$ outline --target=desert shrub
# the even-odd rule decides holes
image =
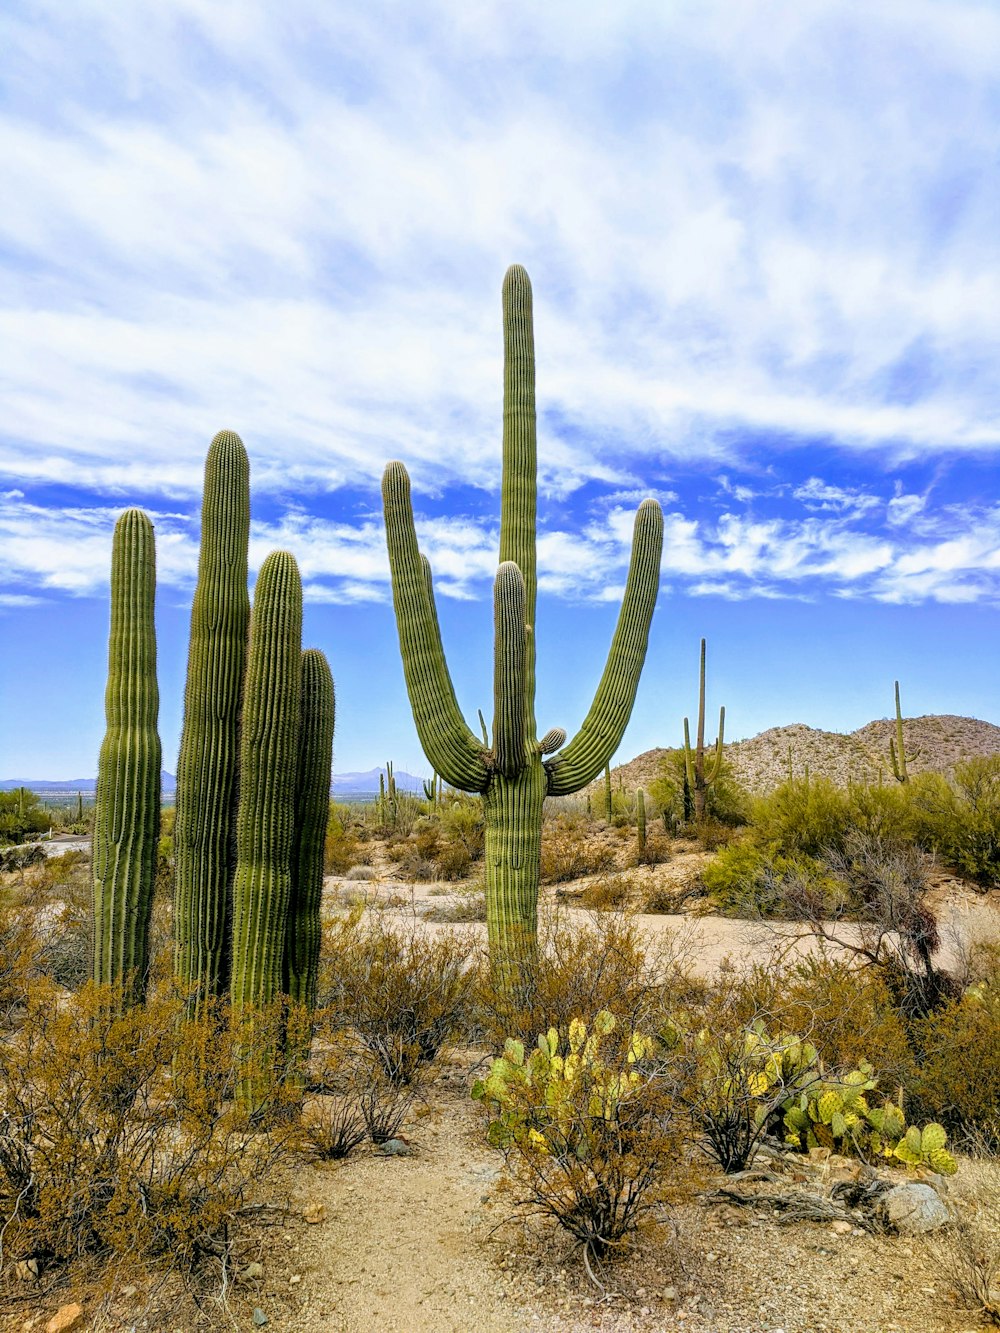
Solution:
[[[1000,990],[994,984],[980,983],[969,988],[963,996],[953,999],[917,1025],[916,1039],[922,1054],[917,1089],[922,1111],[940,1121],[958,1137],[978,1138],[1000,1153]]]
[[[620,1029],[653,1028],[663,1008],[687,1000],[701,989],[693,979],[681,944],[666,938],[652,951],[633,920],[621,914],[603,913],[584,923],[573,923],[556,913],[541,922],[539,956],[530,994],[512,1000],[485,967],[480,974],[477,995],[478,1020],[488,1044],[499,1050],[508,1034],[530,1044],[538,1032],[554,1027],[566,1030],[574,1017],[608,1008],[622,1019]]]
[[[475,1083],[472,1093],[490,1112],[489,1142],[501,1151],[524,1193],[519,1203],[528,1210],[550,1216],[581,1245],[587,1267],[620,1246],[657,1202],[657,1194],[673,1161],[674,1104],[664,1086],[643,1066],[655,1044],[648,1034],[620,1025],[609,1010],[599,1010],[588,1022],[576,1016],[566,1027],[541,1033],[529,1055],[518,1038],[509,1038],[486,1079]]]
[[[485,824],[481,798],[461,793],[455,793],[440,804],[441,841],[446,844],[460,844],[466,851],[470,863],[482,860],[485,844]]]
[[[409,1083],[417,1076],[419,1065],[434,1059],[444,1045],[466,1028],[476,977],[469,965],[473,950],[472,944],[451,934],[432,939],[421,933],[417,923],[396,929],[379,921],[363,923],[357,917],[338,931],[325,931],[320,1000],[331,1025],[352,1028],[365,1046],[375,1056],[386,1076],[398,1083]]]
[[[698,1146],[728,1174],[744,1170],[753,1158],[776,1113],[817,1062],[815,1048],[795,1036],[770,1035],[761,1020],[734,1031],[712,1032],[708,1028],[692,1029],[681,1015],[666,1020],[659,1032],[661,1059],[659,1077],[675,1089],[675,1098],[685,1106]]]
[[[349,816],[345,814],[343,809],[331,803],[331,811],[324,844],[324,873],[343,875],[354,866],[367,863],[371,855],[351,826]]]
[[[668,750],[661,760],[659,775],[650,783],[650,794],[656,808],[666,817],[665,822],[672,831],[678,829],[693,819],[693,811],[685,809],[684,787],[685,777],[684,749]],[[730,764],[724,760],[719,775],[706,792],[706,818],[719,824],[733,827],[745,824],[749,815],[750,804],[749,795],[736,779]]]
[[[29,989],[41,974],[40,945],[31,913],[24,907],[0,903],[0,1027],[7,1027],[15,1015],[27,1001]]]
[[[602,837],[593,837],[590,822],[578,815],[560,814],[544,822],[542,833],[540,867],[540,881],[546,884],[561,883],[614,867],[615,851]]]
[[[961,874],[986,887],[1000,887],[1000,756],[975,757],[956,766],[952,783],[937,774],[924,774],[909,784],[915,832],[922,845],[936,851]]]
[[[474,885],[468,890],[452,894],[447,903],[437,904],[423,913],[424,920],[441,923],[463,923],[486,922],[486,902],[484,888]]]
[[[42,863],[47,859],[43,847],[34,844],[27,846],[20,846],[16,845],[0,849],[0,872],[15,872],[22,873],[25,869]]]
[[[789,778],[770,793],[753,799],[751,810],[752,837],[757,843],[783,855],[817,856],[829,849],[842,847],[853,825],[851,803],[847,792],[837,787],[828,779],[820,777],[806,778]]]
[[[588,910],[598,912],[619,911],[627,906],[636,889],[635,877],[627,872],[618,872],[601,876],[586,886],[579,897],[579,904]]]
[[[808,855],[782,852],[761,845],[750,839],[743,839],[721,850],[700,874],[703,887],[711,894],[720,913],[726,916],[777,919],[796,919],[802,915],[803,899],[817,898],[821,909],[828,912],[836,910],[830,877],[821,862]]]
[[[965,1310],[978,1313],[994,1325],[1000,1325],[1000,1165],[993,1161],[977,1159],[965,1164],[962,1174],[951,1186],[949,1195],[953,1216],[953,1224],[936,1239],[938,1261],[955,1294],[959,1305]]]
[[[296,1145],[305,1156],[318,1161],[342,1160],[368,1138],[368,1129],[357,1097],[350,1095],[324,1095],[314,1098],[306,1108],[297,1127]]]
[[[917,1068],[906,1027],[889,988],[876,971],[849,959],[824,953],[776,966],[757,964],[741,977],[728,976],[725,988],[726,1022],[748,1025],[761,1018],[769,1030],[799,1033],[815,1047],[821,1060],[830,1068],[854,1068],[868,1057],[882,1071],[889,1085],[912,1085]]]
[[[58,1004],[51,984],[30,990],[18,1030],[0,1045],[0,1229],[5,1254],[32,1256],[41,1264],[68,1261],[84,1255],[145,1260],[161,1257],[185,1270],[208,1258],[226,1259],[231,1243],[231,1230],[281,1150],[276,1141],[258,1132],[232,1098],[237,1083],[255,1055],[210,1016],[202,1023],[181,1024],[182,1002],[171,994],[151,994],[147,1004],[122,1012],[113,992],[89,986]],[[207,1066],[215,1072],[209,1088],[202,1075]],[[285,1095],[276,1088],[274,1106]]]
[[[647,825],[647,835],[645,844],[641,849],[636,838],[627,855],[626,860],[628,866],[633,867],[643,865],[653,866],[662,864],[670,860],[670,842],[665,836],[649,830]]]

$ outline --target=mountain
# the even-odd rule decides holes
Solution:
[[[841,734],[797,724],[767,729],[754,737],[724,745],[724,752],[738,780],[752,792],[767,792],[780,784],[790,774],[824,776],[841,785],[857,781],[893,781],[888,741],[895,736],[895,719],[874,720],[850,733]],[[907,768],[911,775],[926,771],[951,772],[957,762],[976,756],[1000,755],[1000,726],[978,719],[949,715],[928,715],[903,721]],[[614,784],[617,789],[620,774],[625,789],[645,787],[658,775],[661,759],[668,751],[657,747],[612,770]],[[591,793],[599,791],[603,778],[590,785]]]
[[[93,795],[96,788],[96,776],[66,780],[0,779],[0,791],[14,790],[22,786],[35,793],[41,795],[52,793],[67,793],[74,794],[79,791],[85,795]],[[175,776],[163,770],[161,774],[161,790],[163,794],[173,794],[177,788]]]
[[[347,795],[365,796],[378,795],[380,774],[385,776],[385,769],[377,767],[364,772],[333,773],[332,792],[335,797],[342,798]],[[423,795],[423,779],[406,772],[394,769],[394,779],[398,790]]]

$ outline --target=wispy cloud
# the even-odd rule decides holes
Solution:
[[[258,490],[311,492],[372,484],[387,456],[402,456],[424,484],[496,486],[499,410],[497,283],[507,261],[524,261],[536,280],[542,486],[555,497],[595,480],[626,491],[663,458],[737,461],[760,435],[877,452],[881,461],[998,448],[1000,288],[994,257],[1000,182],[994,169],[1000,14],[979,3],[787,4],[668,6],[637,2],[591,13],[563,2],[496,8],[432,2],[411,15],[396,6],[172,0],[151,12],[103,0],[14,0],[0,22],[10,81],[0,123],[5,182],[0,241],[9,256],[0,315],[4,412],[0,475],[31,482],[72,480],[104,495],[196,493],[205,441],[221,426],[239,428],[252,446]]]

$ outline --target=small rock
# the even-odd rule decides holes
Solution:
[[[376,1148],[376,1153],[385,1156],[396,1156],[411,1155],[411,1150],[407,1144],[400,1139],[394,1138],[386,1141]]]
[[[259,1262],[250,1262],[242,1269],[241,1278],[248,1280],[255,1280],[264,1277],[264,1266]]]
[[[125,1299],[130,1299],[136,1296],[140,1289],[134,1285],[128,1285],[122,1288],[121,1294]]]
[[[298,1285],[301,1281],[301,1275],[297,1274],[293,1274],[290,1278],[290,1285]]]
[[[705,1256],[705,1261],[709,1263],[713,1263],[717,1261],[718,1256],[715,1252],[709,1251]]]
[[[15,1273],[18,1280],[23,1281],[36,1282],[39,1278],[39,1268],[38,1261],[34,1258],[29,1258],[25,1260],[19,1260],[15,1265]]]
[[[252,1322],[255,1327],[262,1327],[268,1324],[269,1320],[264,1311],[259,1307],[255,1307],[253,1311]]]
[[[852,1233],[854,1229],[853,1225],[848,1221],[839,1219],[832,1221],[830,1230],[837,1236],[846,1236]]]
[[[677,1298],[676,1290],[672,1285],[663,1289],[662,1295],[662,1299],[666,1301],[675,1301]]]
[[[83,1317],[83,1307],[78,1303],[71,1303],[61,1307],[45,1326],[45,1333],[66,1333],[77,1326]]]
[[[934,1189],[926,1183],[912,1182],[895,1186],[885,1196],[884,1204],[888,1222],[898,1231],[905,1234],[918,1234],[938,1229],[948,1224],[950,1220],[948,1210]]]
[[[316,1204],[311,1205],[304,1210],[303,1216],[306,1223],[312,1225],[319,1224],[326,1220],[327,1213],[325,1204],[321,1202]]]

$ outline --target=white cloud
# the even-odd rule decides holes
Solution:
[[[1000,16],[979,4],[887,2],[876,9],[838,3],[674,6],[634,3],[609,7],[428,4],[417,19],[397,6],[173,0],[152,12],[99,0],[34,0],[0,18],[12,89],[0,122],[6,188],[0,239],[19,261],[8,267],[0,328],[5,415],[0,474],[32,481],[73,481],[106,494],[195,494],[206,440],[222,425],[241,429],[253,455],[257,490],[316,489],[375,480],[387,456],[403,456],[423,485],[496,485],[500,424],[498,280],[510,259],[526,262],[536,282],[541,489],[558,500],[591,479],[628,489],[664,457],[736,459],[743,435],[825,440],[887,458],[998,448],[1000,285],[995,260],[995,71],[1000,54]]]

